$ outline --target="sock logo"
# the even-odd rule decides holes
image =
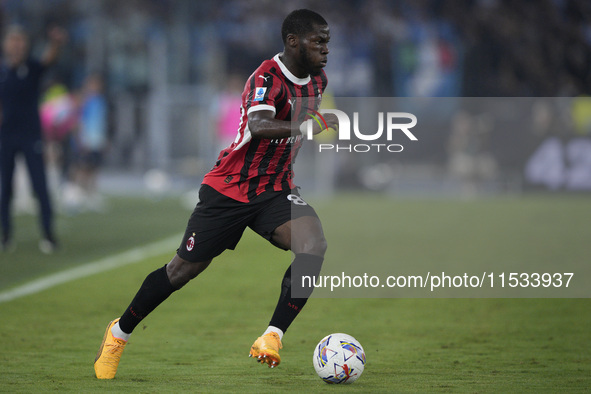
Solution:
[[[186,247],[187,251],[192,251],[194,247],[195,243],[195,241],[194,234],[187,240]]]

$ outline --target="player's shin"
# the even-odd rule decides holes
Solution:
[[[306,303],[313,291],[313,284],[322,267],[323,257],[309,254],[300,253],[296,254],[295,258],[283,277],[280,296],[275,310],[269,325],[277,327],[285,332],[299,313]]]
[[[119,322],[120,329],[125,333],[130,334],[140,322],[160,304],[170,296],[177,289],[172,286],[167,275],[165,266],[150,273],[146,278],[131,303],[123,314]]]

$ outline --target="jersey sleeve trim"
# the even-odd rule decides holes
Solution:
[[[273,111],[274,115],[276,113],[276,109],[274,106],[265,104],[258,104],[260,105],[253,106],[248,109],[247,114],[248,115],[252,113],[252,112],[264,110]]]

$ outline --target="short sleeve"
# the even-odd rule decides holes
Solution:
[[[251,79],[247,85],[248,93],[246,105],[247,114],[260,110],[269,110],[276,113],[276,104],[281,94],[281,83],[275,75],[267,72],[260,72],[257,70],[251,77]]]

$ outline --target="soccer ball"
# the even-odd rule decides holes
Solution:
[[[343,383],[348,384],[353,382],[359,378],[363,372],[366,361],[365,352],[361,345],[356,339],[349,335],[342,333],[335,333],[325,337],[319,342],[314,351],[313,360],[314,367],[319,377],[329,384],[336,384]]]

